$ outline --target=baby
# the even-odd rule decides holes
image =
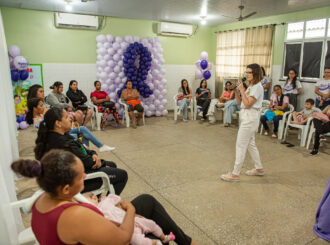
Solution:
[[[305,102],[305,107],[301,112],[297,112],[295,111],[292,113],[293,119],[292,123],[294,124],[298,124],[302,125],[306,123],[309,117],[311,117],[312,113],[317,110],[313,107],[314,105],[314,100],[312,99],[307,99]]]
[[[164,235],[162,230],[154,221],[150,220],[136,214],[134,225],[134,231],[131,239],[130,244],[135,245],[160,245],[168,243],[176,238],[172,232],[168,235]],[[111,194],[109,195],[99,202],[97,196],[92,193],[86,193],[82,195],[87,198],[91,203],[98,207],[99,210],[103,213],[105,218],[111,221],[117,225],[119,225],[123,222],[126,212],[122,209],[120,204],[121,200],[120,196],[115,195]],[[149,233],[151,233],[155,236],[158,237],[161,241],[148,238],[144,235]]]

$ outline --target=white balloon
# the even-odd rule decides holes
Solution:
[[[97,48],[102,48],[103,46],[103,44],[99,42],[97,42]]]
[[[144,104],[143,106],[145,111],[148,111],[149,107],[148,105]]]
[[[119,43],[123,41],[123,38],[119,36],[118,35],[115,39],[115,41]]]
[[[112,43],[114,41],[114,37],[110,34],[106,35],[106,38],[108,42]]]
[[[113,70],[115,73],[119,73],[120,71],[120,67],[118,65],[116,66],[115,67]]]
[[[108,49],[111,45],[109,42],[105,42],[103,46],[104,46],[104,48]]]
[[[107,51],[109,55],[113,55],[115,52],[116,51],[112,48],[109,48]]]
[[[23,70],[27,68],[28,64],[28,63],[25,57],[21,56],[16,56],[13,61],[13,63],[16,69],[21,70]]]
[[[133,41],[135,42],[139,42],[140,38],[137,36],[133,36]]]
[[[118,61],[119,61],[120,57],[118,54],[116,54],[113,56],[113,60]]]
[[[167,99],[164,99],[160,102],[164,105],[168,104],[167,103]]]
[[[167,90],[165,89],[163,89],[161,93],[165,95],[167,94]]]
[[[116,75],[113,71],[112,74],[111,72],[109,76],[112,80],[113,79],[117,76]]]
[[[157,98],[154,103],[156,106],[160,105],[160,102]]]
[[[104,68],[104,72],[109,73],[110,73],[111,69],[109,66],[107,66]]]
[[[116,50],[120,47],[120,44],[116,42],[115,42],[112,47]]]
[[[101,72],[100,74],[100,78],[103,79],[104,79],[108,76],[107,75],[105,72]]]
[[[113,99],[116,97],[116,93],[113,92],[109,94],[109,96],[112,100]]]
[[[115,82],[116,84],[120,84],[121,80],[119,77],[116,77]]]
[[[98,73],[102,72],[103,71],[103,67],[98,66],[98,67],[97,70],[98,68]],[[98,65],[98,61],[97,64]],[[104,69],[104,71],[105,71],[105,70]]]
[[[149,84],[148,85],[151,90],[155,89],[154,88],[154,85],[151,83]]]
[[[125,36],[125,38],[124,38],[127,43],[128,41],[128,43],[132,42],[132,36]]]
[[[164,106],[160,104],[157,108],[159,111],[162,111],[166,108]]]
[[[121,72],[117,75],[121,78],[123,78],[125,76],[124,72]]]
[[[155,95],[153,94],[148,97],[152,100],[156,99],[155,98]]]
[[[114,67],[115,65],[114,61],[113,60],[109,60],[107,63],[108,66],[110,67]]]
[[[155,110],[155,105],[151,104],[149,107],[150,110],[153,111]]]
[[[121,59],[118,63],[117,65],[120,67],[124,66],[123,65],[123,60]]]
[[[105,35],[101,34],[96,37],[96,41],[99,42],[103,43],[107,40],[106,39]]]
[[[102,90],[106,90],[107,89],[107,85],[106,84],[102,84],[101,87]]]
[[[156,111],[156,115],[157,117],[161,116],[161,112],[160,111]]]
[[[111,84],[111,80],[110,79],[106,79],[108,80],[105,80],[105,83],[109,86]]]
[[[152,113],[151,111],[146,111],[146,116],[149,117],[153,114]]]
[[[106,65],[106,61],[104,60],[100,60],[99,63],[100,68],[101,67],[105,67]]]
[[[104,55],[106,53],[106,49],[102,47],[98,49],[97,50],[97,54],[102,55]]]
[[[97,60],[99,60],[103,59],[103,56],[99,54],[97,56]]]
[[[128,43],[124,42],[123,42],[120,44],[121,48],[125,50],[128,46]]]
[[[111,84],[109,87],[109,90],[112,91],[110,92],[115,91],[116,87],[114,84]],[[110,78],[109,80],[111,81]]]
[[[119,109],[120,108],[120,104],[119,103],[115,103],[116,108]],[[115,95],[116,96],[112,98],[114,98],[117,96]]]
[[[122,81],[121,79],[122,83],[125,83],[127,79],[124,77],[123,79],[122,77]]]
[[[162,113],[163,117],[164,116],[168,115],[168,111],[167,110],[163,110]]]

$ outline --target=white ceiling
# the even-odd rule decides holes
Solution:
[[[239,14],[238,6],[241,0],[87,0],[72,0],[72,12],[77,13],[99,15],[137,19],[147,19],[161,21],[179,22],[193,24],[199,24],[202,8],[206,3],[207,21],[207,25],[212,26],[235,21]],[[245,7],[243,11],[243,16],[257,10],[257,14],[248,19],[250,19],[310,9],[319,7],[330,6],[330,0],[242,0]],[[65,12],[65,0],[0,0],[0,6],[5,6],[19,8],[41,10]],[[221,15],[232,16],[232,18],[225,17]]]

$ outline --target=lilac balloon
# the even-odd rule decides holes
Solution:
[[[123,61],[121,59],[118,63],[118,66],[121,67],[123,66]]]
[[[116,87],[113,83],[112,85],[110,81],[111,86],[110,84],[109,89],[111,91],[115,91]],[[111,81],[110,78],[109,80]]]
[[[145,111],[148,111],[149,110],[149,106],[145,104],[143,106]]]
[[[108,66],[110,67],[114,67],[115,65],[114,61],[113,60],[109,60],[107,63]]]
[[[155,105],[151,104],[149,107],[150,110],[153,111],[156,109]]]
[[[154,88],[154,85],[151,83],[149,84],[148,85],[151,90],[155,89]]]
[[[213,66],[214,65],[210,62],[208,62],[208,67],[207,68],[208,70],[212,70]]]
[[[125,76],[124,72],[121,72],[117,75],[121,78],[123,78]]]
[[[168,115],[168,111],[167,110],[163,110],[162,113],[163,117],[164,116]]]
[[[201,69],[200,62],[201,64],[201,60],[197,60],[199,61],[196,61],[195,66],[196,64],[197,69]]]
[[[113,47],[114,50],[117,50],[120,46],[120,44],[116,42],[115,42],[112,47]]]
[[[155,98],[155,95],[153,93],[152,96],[151,94],[149,98],[152,100],[156,99]]]
[[[105,67],[107,63],[106,62],[105,60],[102,60],[98,62],[98,65],[101,67]]]
[[[166,105],[167,103],[167,99],[164,99],[161,101],[163,105]]]
[[[133,41],[135,42],[139,42],[140,38],[137,36],[133,36]]]
[[[112,70],[116,73],[119,73],[120,71],[120,67],[118,66],[114,66],[116,67]]]
[[[113,55],[115,52],[116,51],[112,48],[109,48],[107,51],[109,55]]]
[[[202,51],[204,52],[201,52],[200,56],[201,60],[206,60],[208,57],[208,53],[206,51]],[[204,67],[204,69],[205,69],[205,68]]]
[[[104,72],[101,72],[100,74],[100,78],[104,80],[107,76],[108,75]]]
[[[97,56],[97,60],[99,60],[103,59],[103,56],[99,54]]]
[[[121,43],[123,40],[123,38],[119,36],[118,35],[115,39],[116,42]]]
[[[98,42],[97,44],[97,48],[102,48],[103,46],[103,44]]]
[[[118,61],[119,61],[120,57],[118,54],[116,54],[113,56],[113,60]]]
[[[132,42],[132,36],[125,36],[125,38],[124,38],[127,43],[128,41],[128,43]]]
[[[121,82],[124,83],[126,82],[127,78],[125,78],[125,77],[121,79]]]
[[[26,121],[22,121],[22,123],[21,121],[19,125],[20,129],[22,129],[23,130],[28,128],[29,126],[27,122]]]
[[[156,115],[157,117],[161,116],[161,112],[160,111],[156,111]]]
[[[110,48],[111,44],[109,42],[105,42],[107,43],[104,43],[103,47],[106,49]]]
[[[163,89],[161,92],[161,94],[166,95],[167,93],[167,89]]]
[[[157,98],[154,102],[154,103],[156,106],[160,105],[160,102]]]
[[[105,84],[107,84],[109,86],[111,83],[111,79],[107,79],[106,81],[105,79]]]
[[[153,114],[152,113],[149,109],[149,111],[146,111],[146,116],[149,117]]]
[[[105,35],[101,34],[96,37],[96,41],[99,42],[103,43],[107,40],[106,39]]]
[[[203,73],[199,70],[197,70],[196,73],[196,78],[198,79],[202,79],[203,77]]]
[[[115,83],[118,84],[122,83],[121,82],[121,78],[117,77],[115,79]]]
[[[15,57],[20,55],[20,49],[19,47],[15,45],[11,45],[9,49],[9,50],[10,57],[11,55],[14,59]]]
[[[122,49],[126,49],[128,47],[128,43],[124,42],[123,41],[120,45]]]
[[[15,57],[13,62],[16,69],[21,70],[26,69],[28,65],[28,63],[26,59],[22,56],[17,56]]]
[[[113,92],[109,94],[109,97],[112,99],[116,98],[116,93]]]
[[[102,48],[97,49],[97,54],[101,55],[105,55],[106,51],[107,52],[105,48],[102,47]]]
[[[104,69],[104,72],[109,73],[111,72],[111,68],[108,66],[107,65]]]
[[[103,91],[107,89],[107,85],[104,83],[102,83],[101,88]]]
[[[108,42],[112,43],[114,41],[114,37],[110,34],[106,35],[106,38]]]
[[[117,76],[116,75],[113,71],[112,74],[111,72],[109,76],[112,80],[113,79]]]
[[[162,111],[166,108],[164,106],[160,104],[161,105],[158,105],[157,109],[160,111]]]

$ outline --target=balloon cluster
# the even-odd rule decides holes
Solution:
[[[27,70],[28,63],[25,57],[21,56],[20,55],[20,49],[18,46],[14,45],[11,45],[9,49],[9,59],[11,71],[11,77],[12,81],[16,82],[20,80],[24,81],[25,80],[29,77],[29,73]]]
[[[16,119],[17,129],[21,129],[23,130],[29,127],[29,125],[25,120],[25,115],[21,115]]]
[[[159,38],[140,38],[136,36],[114,37],[110,34],[106,35],[101,34],[96,37],[97,45],[97,79],[101,81],[102,85],[101,89],[105,91],[109,94],[110,99],[116,103],[116,107],[119,114],[123,114],[123,108],[121,108],[119,102],[121,93],[125,86],[126,80],[131,80],[135,89],[140,93],[140,99],[143,103],[146,116],[150,116],[154,115],[159,116],[168,114],[166,109],[167,101],[166,96],[167,92],[166,88],[167,82],[165,78],[165,70],[163,67],[164,62],[163,53]]]
[[[199,79],[203,79],[203,78],[207,80],[211,77],[211,72],[213,65],[212,63],[207,61],[208,55],[208,53],[204,51],[200,53],[200,60],[199,60],[195,63],[198,70],[196,72],[196,78]]]

